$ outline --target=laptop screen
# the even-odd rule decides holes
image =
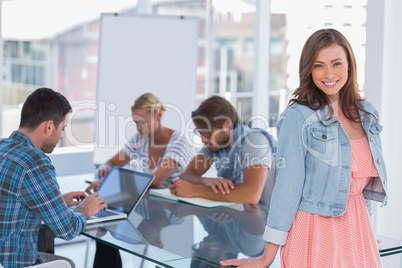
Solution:
[[[111,170],[101,185],[97,192],[105,201],[109,208],[115,211],[122,212],[129,214],[147,190],[154,178],[153,175],[143,173],[115,166]]]

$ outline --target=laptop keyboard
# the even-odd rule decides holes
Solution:
[[[94,215],[97,217],[103,217],[117,215],[118,213],[108,210],[101,209],[97,214]]]

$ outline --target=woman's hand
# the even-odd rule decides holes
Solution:
[[[103,181],[96,181],[98,182],[94,182],[89,185],[85,190],[87,192],[91,192],[93,190],[95,193],[98,190]]]
[[[98,173],[98,175],[103,177],[104,178],[106,177],[112,168],[112,166],[108,164],[104,164],[99,168]]]
[[[267,243],[264,253],[260,258],[238,259],[233,259],[222,261],[219,263],[223,266],[236,266],[242,268],[264,268],[268,267],[274,262],[275,258],[275,257],[280,246],[276,244],[271,243]]]
[[[234,259],[222,261],[220,263],[223,267],[226,266],[235,266],[239,268],[264,268],[268,267],[273,263],[267,263],[261,259],[259,258],[251,258],[247,259],[246,258],[242,259]]]

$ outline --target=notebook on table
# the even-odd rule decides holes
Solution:
[[[215,201],[202,198],[193,198],[179,197],[171,193],[169,188],[165,188],[163,189],[151,189],[149,193],[151,196],[155,196],[159,197],[176,201],[179,201],[206,208],[213,208],[227,206],[231,206],[236,205],[236,203],[228,202]],[[243,205],[240,205],[241,209],[238,210],[242,210]]]
[[[105,201],[108,206],[108,209],[99,211],[98,213],[87,220],[87,224],[106,221],[126,218],[139,202],[147,190],[154,179],[153,175],[127,169],[115,166],[111,170],[102,183],[97,192]]]

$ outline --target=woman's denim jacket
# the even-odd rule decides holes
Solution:
[[[352,154],[350,141],[339,120],[333,117],[329,117],[329,111],[328,106],[316,111],[302,105],[295,104],[284,111],[277,124],[278,142],[277,154],[276,181],[272,196],[271,203],[264,239],[269,242],[280,245],[284,245],[296,214],[298,210],[324,216],[339,216],[344,214],[348,199],[351,181]],[[382,127],[372,115],[360,111],[363,128],[368,138],[372,155],[379,177],[373,177],[363,191],[364,199],[378,201],[385,205],[387,201],[386,193],[387,189],[386,171],[383,158],[380,134]],[[363,101],[363,109],[378,117],[378,113],[371,103]],[[370,210],[370,201],[368,205]]]

